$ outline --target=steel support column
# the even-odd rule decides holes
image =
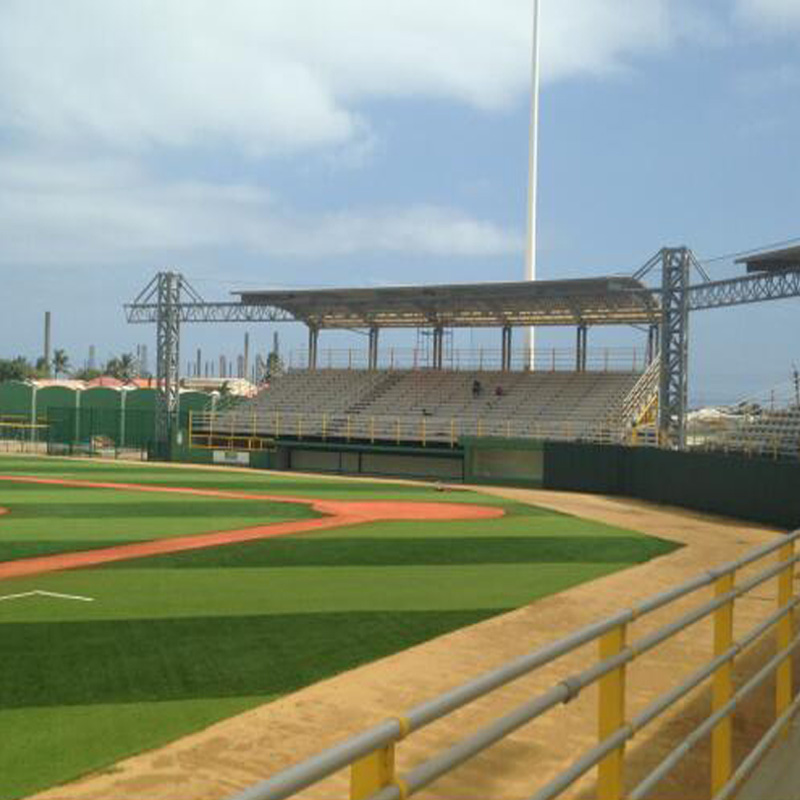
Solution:
[[[378,369],[379,343],[379,328],[375,327],[369,328],[368,359],[368,369],[374,371]]]
[[[576,365],[576,372],[585,372],[587,368],[587,363],[588,327],[585,325],[580,325],[577,329]]]
[[[314,326],[308,326],[308,370],[316,370],[318,362],[318,351],[319,329]]]
[[[162,272],[157,275],[156,283],[157,305],[157,356],[156,375],[158,389],[156,411],[156,441],[165,446],[171,441],[172,432],[177,423],[179,388],[180,330],[180,311],[182,275],[172,272]]]
[[[659,336],[660,330],[658,325],[651,325],[648,329],[647,352],[647,365],[651,364],[658,354],[659,350]]]
[[[509,325],[502,328],[502,342],[501,365],[502,371],[511,371],[512,353],[512,329]]]
[[[433,368],[436,370],[443,370],[444,345],[444,329],[440,327],[435,327],[433,333]]]
[[[681,448],[685,446],[685,422],[688,398],[688,369],[689,311],[688,294],[692,256],[688,248],[666,248],[662,250],[662,306],[659,398],[659,433],[663,445]]]

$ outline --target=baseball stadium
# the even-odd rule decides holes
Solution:
[[[691,319],[710,308],[746,316],[747,305],[800,297],[800,248],[759,252],[740,263],[741,276],[713,282],[688,247],[667,247],[633,274],[555,281],[283,291],[253,287],[221,302],[206,301],[180,272],[160,272],[125,309],[128,323],[155,327],[157,372],[147,384],[76,386],[50,380],[0,383],[0,613],[3,635],[0,777],[3,798],[318,800],[577,798],[795,798],[798,737],[797,525],[800,515],[800,413],[796,402],[709,419],[687,408]],[[192,325],[305,325],[308,348],[287,366],[241,354],[236,380],[247,390],[206,393],[213,380],[200,351],[182,369],[181,340]],[[573,329],[575,350],[531,350],[514,335],[533,326]],[[450,334],[461,329],[495,330],[499,347],[459,352]],[[611,325],[630,332],[629,348],[592,349],[591,332]],[[319,342],[331,330],[366,337],[367,347],[324,351]],[[417,331],[417,348],[382,347],[382,332]]]

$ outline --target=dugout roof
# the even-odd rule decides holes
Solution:
[[[244,305],[264,305],[281,309],[300,321],[319,329],[467,327],[648,324],[656,322],[659,314],[658,295],[630,276],[572,280],[341,289],[263,291],[243,291],[234,293]]]

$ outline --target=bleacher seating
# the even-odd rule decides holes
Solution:
[[[216,420],[216,429],[240,427],[236,417],[258,433],[380,440],[416,440],[447,441],[462,435],[533,436],[563,439],[592,438],[599,430],[620,430],[622,404],[641,375],[633,372],[497,372],[419,371],[297,370],[278,377],[255,398]]]

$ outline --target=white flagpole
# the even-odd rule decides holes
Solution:
[[[540,47],[540,35],[539,0],[533,0],[533,27],[532,72],[531,122],[530,133],[528,202],[526,256],[526,280],[536,281],[537,253],[537,214],[538,192],[538,131],[539,127]],[[530,368],[534,369],[535,341],[535,328],[525,328],[525,345]]]

